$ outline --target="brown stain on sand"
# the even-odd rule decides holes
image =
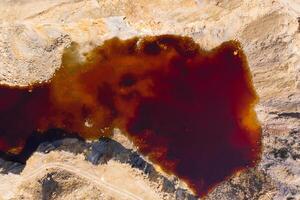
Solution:
[[[1,86],[0,91],[0,150],[8,152],[17,147],[23,147],[26,140],[33,131],[45,131],[51,128],[60,128],[70,132],[74,132],[85,138],[97,138],[101,136],[109,136],[112,128],[117,127],[124,131],[139,148],[139,151],[161,166],[166,172],[173,173],[187,182],[197,195],[203,196],[213,187],[237,171],[254,165],[260,159],[261,145],[260,139],[261,129],[256,117],[254,107],[258,100],[257,96],[253,87],[247,61],[239,43],[235,41],[226,42],[210,51],[203,50],[191,38],[171,35],[156,36],[123,40],[116,38],[108,40],[87,54],[85,63],[77,61],[76,46],[67,49],[63,57],[63,65],[48,83],[38,84],[25,88]]]

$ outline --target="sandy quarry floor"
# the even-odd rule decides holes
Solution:
[[[234,39],[241,41],[249,61],[255,87],[260,97],[260,101],[257,107],[257,113],[263,128],[263,157],[257,167],[237,174],[219,185],[209,194],[208,199],[258,199],[262,200],[273,199],[300,199],[300,30],[299,26],[300,8],[299,0],[142,0],[34,0],[5,0],[0,2],[0,84],[23,85],[48,80],[60,65],[63,49],[72,42],[77,42],[82,48],[83,52],[114,36],[125,38],[140,35],[171,33],[191,36],[205,48],[210,49],[227,40]],[[29,160],[21,175],[0,175],[0,195],[4,199],[40,199],[41,187],[47,178],[54,179],[60,187],[53,199],[128,199],[132,198],[153,199],[184,199],[181,194],[157,192],[156,187],[161,188],[161,184],[148,180],[142,172],[136,171],[125,164],[112,161],[102,166],[92,166],[78,155],[58,151],[47,154],[36,153]],[[99,172],[98,179],[92,176]],[[81,172],[77,173],[79,168],[73,166],[80,166]],[[119,193],[112,189],[118,187]],[[54,175],[49,178],[49,173]],[[34,173],[36,169],[40,173]],[[96,182],[90,179],[95,178]]]

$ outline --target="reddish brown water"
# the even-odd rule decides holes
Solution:
[[[190,187],[200,196],[204,195],[214,186],[237,171],[253,165],[258,161],[261,149],[260,138],[260,127],[256,119],[254,107],[258,99],[252,85],[250,74],[245,56],[238,42],[234,41],[229,41],[210,51],[204,51],[189,38],[177,36],[164,35],[155,37],[135,38],[123,41],[116,38],[107,41],[101,46],[88,53],[86,62],[79,64],[76,60],[76,46],[66,50],[63,59],[63,65],[55,74],[49,83],[25,88],[14,88],[2,86],[0,90],[0,150],[18,153],[25,144],[26,139],[35,131],[43,132],[51,128],[60,128],[70,132],[75,132],[86,138],[96,138],[103,135],[107,136],[113,127],[118,127],[127,133],[143,154],[162,167],[166,171],[177,175],[189,183]]]

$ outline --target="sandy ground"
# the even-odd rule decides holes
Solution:
[[[18,184],[16,184],[16,194],[23,193],[16,199],[24,197],[30,199],[39,199],[41,194],[37,185],[39,180],[47,173],[60,173],[59,178],[64,173],[69,173],[70,180],[60,180],[66,182],[62,186],[66,188],[65,191],[62,189],[65,194],[61,195],[59,199],[66,199],[79,198],[78,194],[83,198],[92,199],[92,197],[99,199],[103,196],[108,199],[110,198],[115,199],[128,199],[132,200],[153,199],[162,199],[157,192],[156,194],[154,187],[151,189],[151,183],[136,170],[127,165],[112,161],[104,165],[95,166],[87,162],[84,162],[84,158],[79,156],[75,156],[72,154],[64,152],[52,152],[46,155],[42,154],[36,154],[28,161],[29,167],[26,167],[22,173],[22,178]],[[81,187],[82,184],[78,183],[78,187],[68,187],[68,185],[76,184],[76,182],[80,182],[84,183],[85,187]],[[96,188],[95,193],[90,191],[92,187]],[[32,190],[36,190],[33,194]],[[25,193],[29,190],[28,194]],[[71,195],[67,194],[74,193]]]
[[[208,199],[300,199],[300,116],[300,30],[299,26],[300,6],[299,0],[168,0],[151,1],[147,0],[111,0],[107,1],[85,0],[6,0],[0,2],[0,84],[19,85],[25,85],[48,80],[60,65],[63,49],[72,42],[77,42],[82,48],[82,53],[101,43],[106,39],[116,36],[126,38],[138,35],[153,35],[168,33],[186,35],[191,36],[205,48],[210,49],[227,40],[234,39],[241,41],[249,61],[255,87],[260,97],[260,102],[257,108],[258,117],[262,124],[263,130],[263,143],[264,147],[261,161],[257,167],[235,175],[229,180],[222,183],[211,192]],[[22,184],[23,175],[1,175],[1,183],[15,186],[18,195],[26,194],[25,188],[30,188],[29,184]],[[156,193],[141,176],[138,180],[150,191],[143,197],[152,199]],[[123,165],[116,175],[123,177],[131,177],[132,171]],[[94,191],[106,195],[108,199],[113,193],[101,187],[95,186],[95,190],[90,188],[85,191]],[[48,155],[34,155],[32,159],[41,163]],[[10,189],[0,190],[5,200],[10,194]],[[88,181],[82,177],[78,177],[82,182],[81,187],[85,187]],[[134,194],[142,195],[142,189],[136,186]],[[25,169],[33,169],[30,161]],[[118,163],[110,164],[118,169]],[[70,161],[78,158],[70,156]],[[106,167],[100,166],[99,172]],[[107,172],[114,169],[107,167]],[[38,180],[39,173],[33,180]],[[129,180],[136,183],[134,178]],[[30,190],[35,191],[33,185]],[[133,192],[126,186],[126,190]]]

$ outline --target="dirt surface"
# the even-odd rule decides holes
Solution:
[[[85,0],[6,0],[0,2],[0,84],[17,85],[24,85],[48,80],[60,65],[63,49],[72,42],[77,42],[81,47],[83,53],[113,36],[127,38],[138,35],[156,35],[168,33],[192,36],[203,48],[210,49],[227,40],[234,39],[241,41],[249,61],[255,87],[260,97],[260,102],[256,110],[263,129],[263,150],[262,159],[258,166],[234,175],[229,180],[219,184],[206,199],[279,199],[300,199],[300,55],[300,30],[299,26],[300,4],[299,0],[160,0],[156,1],[144,0],[107,1]],[[74,172],[55,165],[46,171],[47,167],[28,179],[24,178],[45,163],[58,163],[63,166],[74,162],[89,175],[93,174],[91,165],[80,154],[76,155],[57,150],[48,154],[36,153],[31,157],[20,175],[9,173],[0,176],[0,195],[4,199],[34,199],[44,198],[94,199],[96,195],[100,199],[130,199]],[[106,164],[95,167],[96,173],[108,173],[108,183],[143,199],[187,199],[181,192],[170,193],[165,195],[162,191],[156,192],[155,188],[164,185],[147,179],[144,172],[137,172],[126,164],[119,161],[111,161]],[[14,169],[21,171],[12,164],[3,161],[3,170],[9,172]],[[120,136],[116,140],[130,149],[135,147]],[[42,185],[50,185],[43,189]]]
[[[0,165],[2,169],[0,179],[0,193],[4,199],[111,199],[131,199],[135,200],[150,199],[184,199],[195,200],[195,198],[184,183],[174,176],[166,174],[160,170],[159,166],[155,166],[145,158],[139,155],[136,148],[133,147],[131,142],[121,134],[119,130],[115,129],[112,138],[102,138],[97,141],[85,141],[74,138],[67,138],[50,142],[44,142],[40,144],[33,155],[27,161],[25,166],[19,163],[1,160]]]

